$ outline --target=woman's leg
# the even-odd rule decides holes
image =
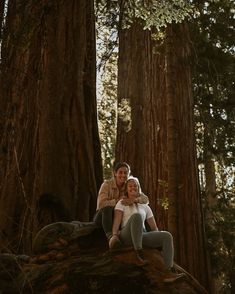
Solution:
[[[142,249],[142,241],[143,227],[143,223],[141,215],[138,213],[136,213],[131,216],[126,225],[121,231],[120,234],[120,238],[122,242],[126,245],[133,245],[133,246],[135,250],[138,250]]]
[[[173,265],[174,251],[173,241],[173,237],[169,232],[165,231],[150,231],[152,232],[147,232],[143,233],[143,241],[142,239],[143,246],[149,247],[153,248],[162,247],[163,258],[166,266],[169,270]]]
[[[114,207],[109,206],[105,206],[107,207],[102,208],[96,212],[95,216],[94,216],[93,220],[98,226],[102,226],[108,240],[112,235],[112,231],[113,217],[113,213]]]

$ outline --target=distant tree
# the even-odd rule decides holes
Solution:
[[[162,102],[164,93],[165,80],[159,76],[155,75],[154,71],[164,69],[164,59],[158,54],[154,54],[154,43],[151,39],[151,32],[143,30],[141,24],[135,22],[130,29],[120,30],[119,37],[118,82],[118,122],[116,152],[116,160],[127,160],[131,165],[132,173],[140,179],[144,192],[148,194],[150,198],[150,202],[154,210],[159,208],[157,218],[162,226],[166,225],[166,218],[161,216],[160,210],[165,216],[164,209],[160,208],[161,195],[163,195],[163,187],[158,184],[158,180],[165,181],[167,178],[167,168],[165,160],[166,156],[165,148],[166,144],[166,134],[161,127],[166,121],[166,113],[163,109],[164,105]],[[150,161],[153,164],[149,165]]]
[[[193,107],[191,91],[190,58],[190,50],[187,26],[174,28],[173,53],[172,57],[174,75],[177,73],[177,77],[166,74],[166,66],[165,43],[151,40],[154,34],[156,39],[161,37],[161,33],[157,29],[166,24],[166,19],[182,20],[189,11],[187,4],[180,2],[173,7],[171,1],[165,3],[158,10],[156,6],[162,3],[153,0],[153,10],[149,9],[149,1],[138,2],[134,1],[127,2],[119,1],[120,7],[116,11],[120,11],[119,18],[119,33],[118,82],[118,116],[117,139],[115,161],[126,160],[131,164],[132,173],[140,178],[143,190],[150,196],[150,204],[157,213],[157,218],[160,228],[167,228],[169,218],[169,229],[174,231],[177,261],[195,275],[203,283],[209,285],[207,273],[202,275],[201,267],[208,269],[205,243],[204,228],[197,176],[196,156],[192,115]],[[166,90],[166,84],[167,80],[174,86],[172,98],[176,106],[172,108],[176,123],[173,128],[169,128],[169,107],[166,103],[166,97],[170,97]],[[168,148],[167,139],[170,143],[169,129],[176,138],[173,152]],[[115,1],[106,1],[107,6],[115,12]],[[172,159],[176,160],[177,166],[170,170],[168,163],[173,164]],[[169,191],[176,182],[176,188],[170,196]],[[189,226],[185,227],[181,224],[186,219]],[[143,32],[143,26],[150,29]],[[168,13],[177,8],[176,13]],[[111,23],[113,18],[111,17],[107,20]],[[169,183],[169,177],[174,180]],[[185,8],[184,12],[178,8]],[[137,22],[136,18],[143,19]],[[191,235],[196,230],[197,234]],[[121,26],[126,29],[120,30]]]
[[[234,207],[235,207],[234,174],[235,168],[234,163],[235,151],[234,128],[235,124],[234,81],[234,71],[235,67],[234,54],[234,1],[226,0],[224,1],[206,1],[196,2],[199,16],[190,26],[195,55],[193,66],[193,76],[195,111],[196,133],[201,190],[204,201],[204,205],[206,220],[206,228],[208,239],[208,246],[211,257],[213,274],[215,279],[215,288],[218,293],[227,293],[226,291],[234,292],[235,239],[234,228]]]
[[[2,39],[2,29],[3,25],[4,13],[5,1],[1,1],[0,4],[0,42]]]
[[[189,20],[190,36],[189,41],[191,52],[189,61],[192,71],[192,83],[194,110],[195,129],[197,148],[197,158],[203,201],[203,208],[205,215],[209,252],[211,253],[213,274],[218,278],[216,282],[216,291],[230,291],[233,279],[233,273],[234,246],[228,247],[222,239],[231,241],[226,244],[232,244],[234,238],[233,219],[226,216],[232,214],[234,209],[234,101],[234,19],[233,0],[223,1],[193,1],[194,11],[188,12],[194,17]],[[166,219],[167,211],[163,208],[169,206],[167,174],[167,165],[164,166],[165,174],[155,174],[155,170],[147,169],[154,175],[150,182],[142,177],[142,168],[140,170],[134,161],[132,165],[132,171],[140,176],[143,188],[146,193],[153,190],[152,187],[156,187],[153,198],[150,194],[152,206],[156,207],[158,223],[163,227],[167,224]],[[169,1],[162,2],[164,9],[162,14],[162,9],[154,10],[154,5],[152,7],[152,11],[148,11],[147,5],[150,1],[120,1],[120,7],[128,4],[128,10],[120,14],[120,21],[129,14],[143,19],[142,25],[149,28],[158,21],[158,25],[165,24],[166,15],[170,17],[167,5],[173,4]],[[126,130],[131,138],[131,129],[135,128],[131,116],[134,103],[123,90],[119,90],[124,95],[119,102],[119,118],[122,131]],[[133,34],[138,32],[135,36],[130,37],[134,56],[136,51],[135,42],[140,39],[140,47],[144,42],[150,53],[153,49],[157,55],[153,58],[148,52],[148,58],[151,63],[163,56],[163,46],[150,45],[146,38],[147,32],[140,37],[137,29],[132,27]],[[111,27],[118,28],[117,19],[117,1],[98,1],[108,6],[109,10],[104,15],[109,16],[106,23]],[[148,97],[149,87],[144,86],[147,81],[145,70],[137,71],[138,66],[133,63],[131,71],[135,72],[133,76],[139,75],[143,73],[142,84],[145,90],[138,88],[140,83],[136,83],[138,90],[130,89],[135,95],[143,90]],[[148,145],[148,152],[156,165],[163,171],[162,160],[166,153],[166,147],[160,152],[158,158],[154,157],[152,147]],[[158,90],[152,90],[159,98],[154,100],[149,99],[150,109],[154,109],[154,103],[159,104],[161,92],[159,87],[165,83],[159,77],[159,82],[153,81]],[[149,124],[150,134],[155,134],[155,141],[163,140],[166,134],[161,132],[160,124],[155,125],[157,132],[153,131],[154,125]],[[126,137],[121,139],[123,144],[119,144],[120,151],[126,159],[125,143]],[[138,58],[131,57],[140,67],[143,57],[138,53]],[[178,9],[174,15],[176,21],[180,16],[184,18],[184,13]],[[159,123],[166,119],[162,113],[156,113]],[[136,151],[134,147],[128,158],[135,155]],[[181,1],[181,8],[185,8],[187,1]],[[131,22],[128,17],[125,26],[130,27]],[[112,41],[112,37],[107,44],[110,51]],[[151,1],[152,5],[159,4],[159,1]],[[153,33],[159,40],[160,34]],[[126,81],[128,88],[132,86]],[[158,143],[155,148],[161,148]],[[166,69],[163,65],[159,69]],[[135,77],[140,81],[142,77]],[[127,51],[128,47],[122,44]],[[139,126],[138,131],[142,134]],[[164,219],[163,224],[159,221]],[[138,125],[142,124],[140,119]],[[142,144],[147,140],[143,139]],[[127,57],[124,61],[129,61]]]
[[[101,145],[102,156],[103,164],[103,170],[104,178],[110,178],[112,175],[114,158],[115,156],[115,149],[117,121],[117,53],[113,53],[109,58],[104,67],[103,72],[101,77],[101,81],[100,92],[98,96],[98,114],[99,122],[98,120]]]
[[[70,221],[76,219],[87,221],[92,218],[96,207],[97,190],[102,180],[102,172],[100,148],[97,121],[96,88],[95,27],[95,23],[93,1],[31,1],[9,0],[1,51],[0,100],[1,110],[0,163],[1,167],[0,176],[0,216],[1,250],[29,252],[31,248],[31,242],[33,237],[42,226],[52,222],[65,220]]]
[[[205,285],[209,288],[209,272],[205,241],[203,216],[197,176],[196,153],[194,136],[192,88],[191,80],[190,63],[191,50],[187,23],[172,26],[172,36],[167,30],[167,43],[152,40],[152,35],[160,36],[159,30],[153,29],[144,32],[140,24],[131,22],[129,29],[119,30],[118,91],[119,106],[126,100],[131,110],[128,124],[119,115],[118,120],[116,155],[116,160],[126,160],[131,164],[132,170],[140,179],[144,190],[150,197],[150,204],[158,214],[158,207],[165,189],[165,194],[169,200],[167,213],[165,217],[164,228],[168,228],[173,234],[175,239],[176,259],[183,267],[187,269]],[[201,268],[206,270],[202,275]],[[172,221],[167,224],[167,218]]]
[[[112,176],[115,153],[116,132],[117,124],[117,69],[118,47],[118,33],[117,35],[118,18],[117,3],[110,1],[96,0],[96,27],[97,49],[97,74],[98,78],[97,87],[98,115],[99,135],[100,133],[102,159],[103,163],[103,170],[104,178],[109,178]]]

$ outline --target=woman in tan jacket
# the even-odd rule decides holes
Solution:
[[[111,238],[112,234],[113,214],[114,208],[117,202],[121,199],[122,204],[128,206],[134,203],[143,203],[148,204],[149,202],[148,197],[140,191],[139,196],[134,199],[127,198],[124,194],[124,190],[125,184],[130,174],[130,166],[125,162],[118,162],[113,169],[113,176],[110,180],[105,180],[101,186],[98,194],[97,203],[97,209],[96,213],[94,217],[94,221],[98,226],[102,226],[108,240]]]

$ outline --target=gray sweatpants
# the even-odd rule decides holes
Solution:
[[[170,232],[164,231],[157,231],[143,232],[143,223],[141,215],[138,213],[136,213],[131,216],[126,225],[120,232],[120,240],[126,245],[133,245],[134,249],[137,250],[142,249],[143,245],[144,246],[152,248],[157,248],[161,247],[164,261],[167,268],[171,268],[173,265],[174,251],[173,242],[173,238]]]

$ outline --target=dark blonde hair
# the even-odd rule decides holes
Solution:
[[[137,185],[138,189],[138,193],[140,194],[141,192],[141,188],[140,183],[137,177],[130,176],[127,180],[125,184],[124,191],[125,196],[128,196],[127,187],[129,182],[131,181],[135,181]]]

